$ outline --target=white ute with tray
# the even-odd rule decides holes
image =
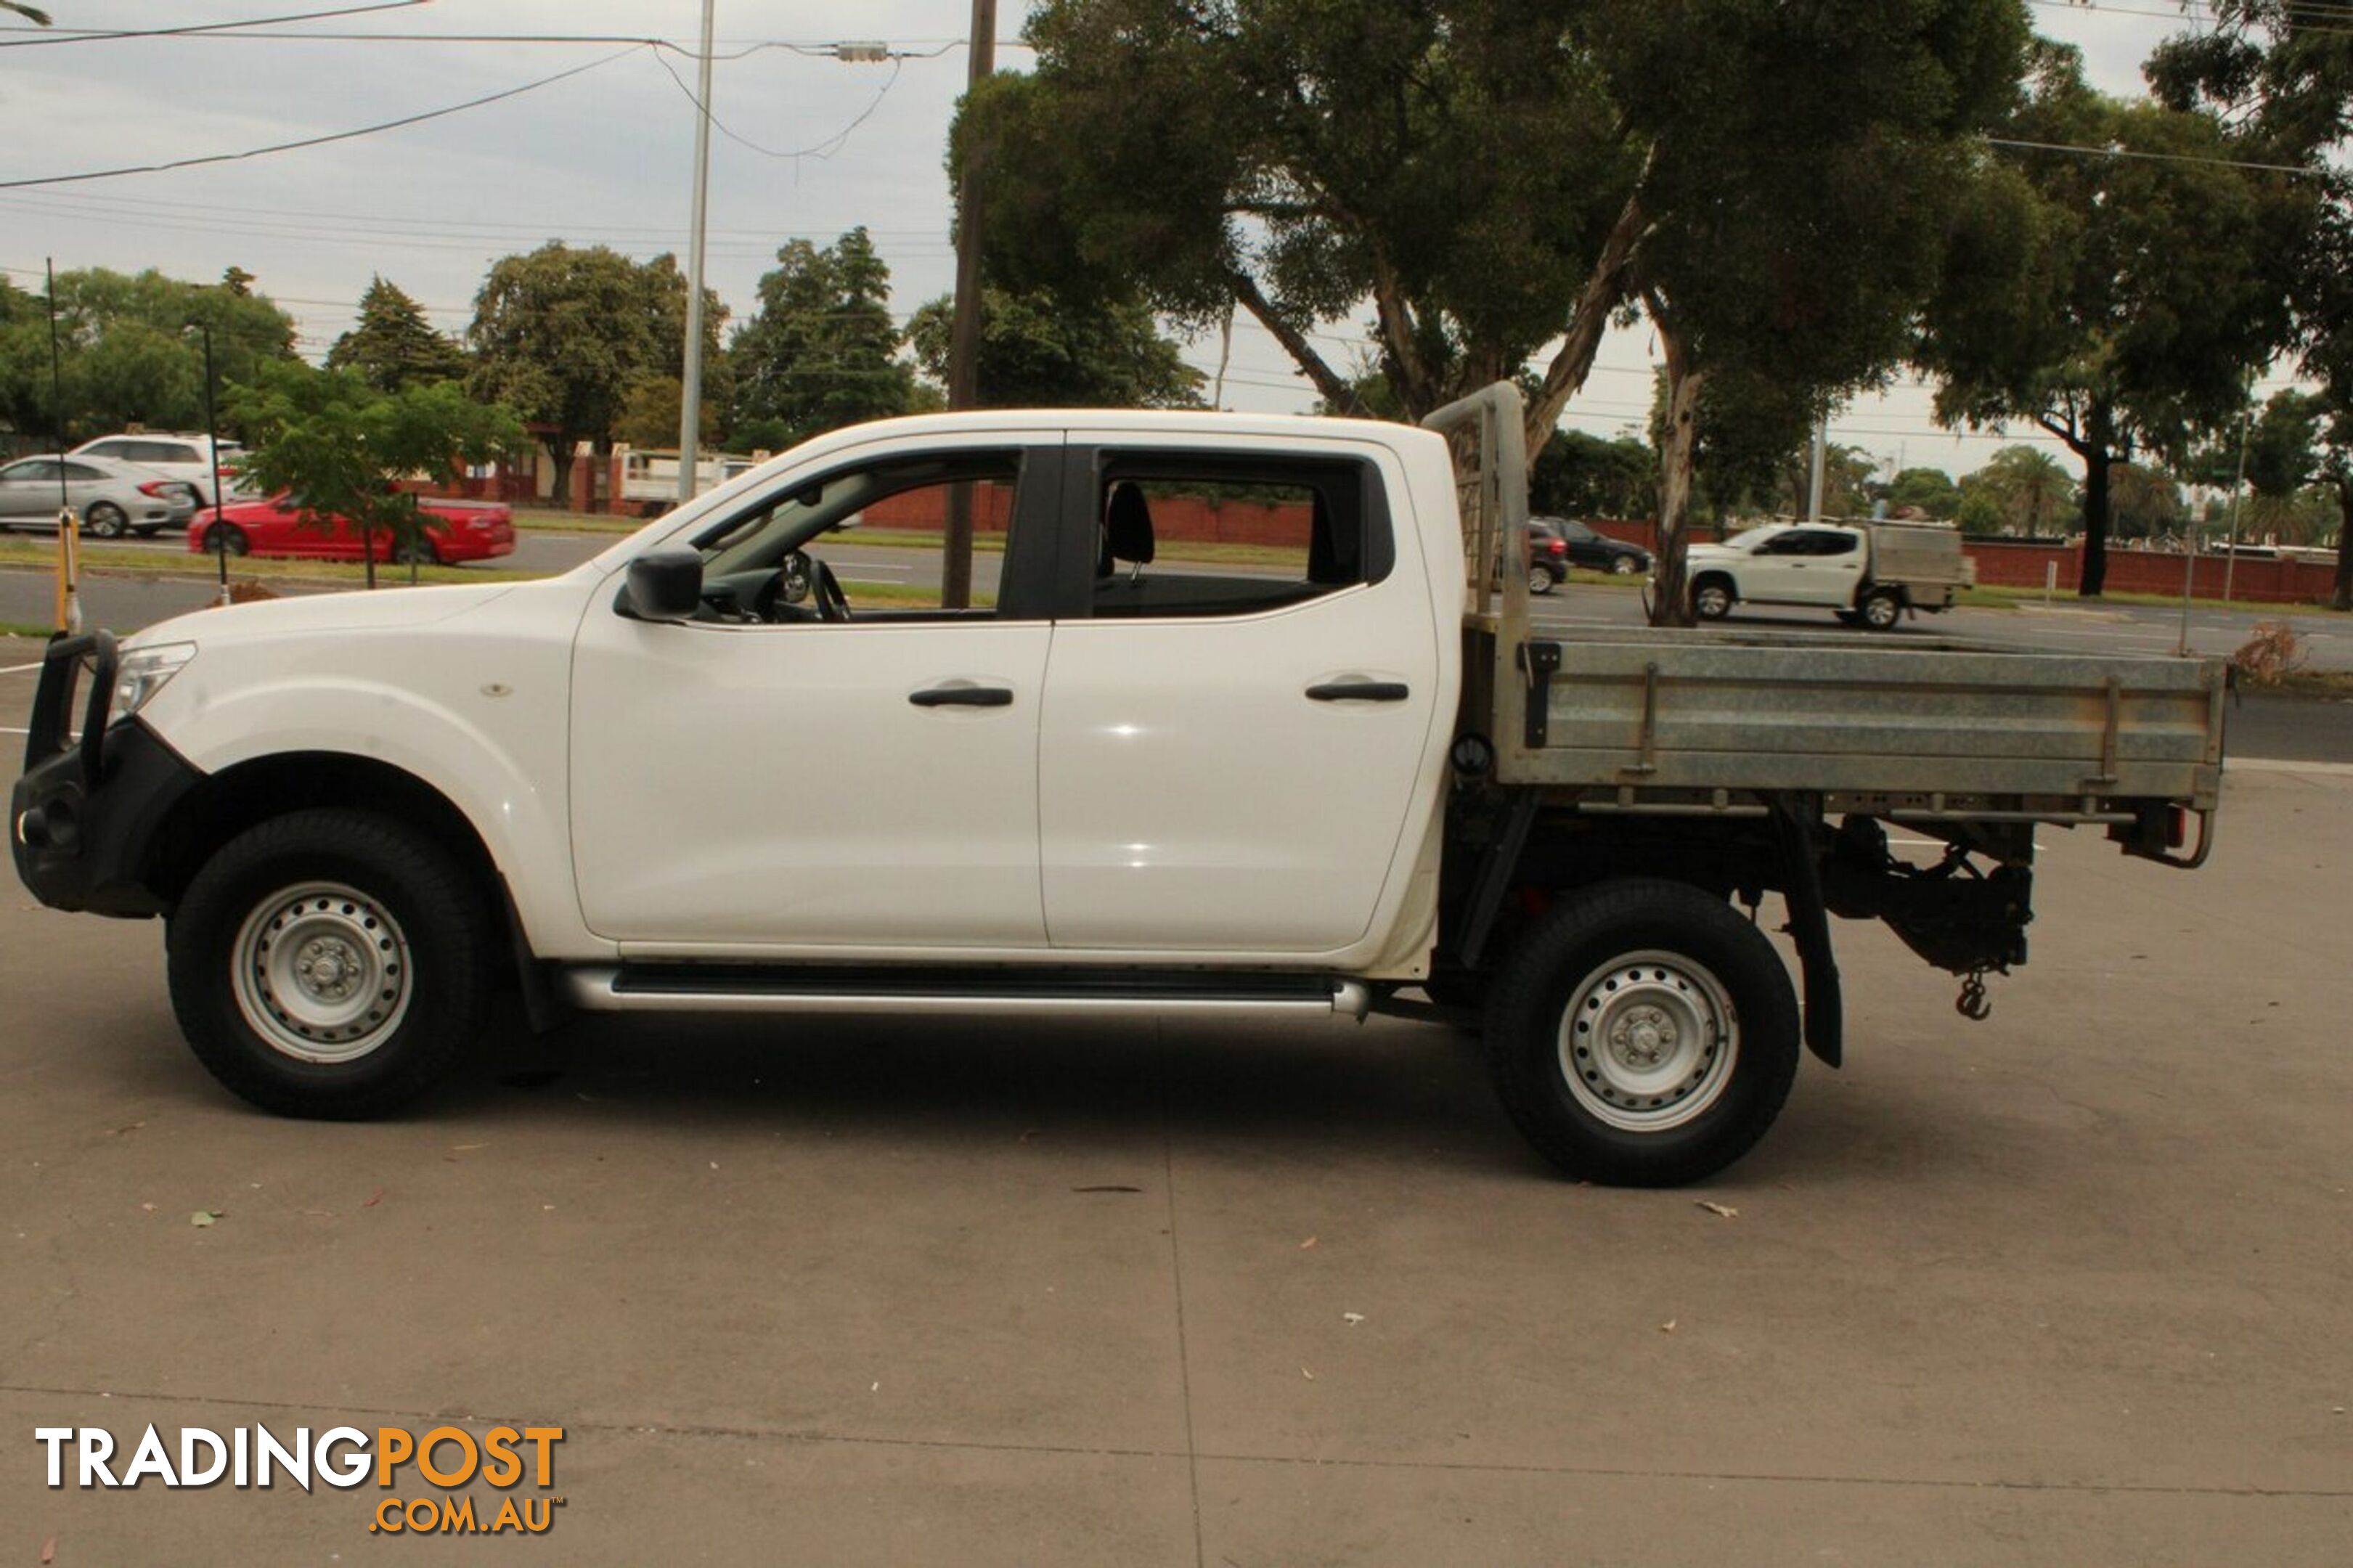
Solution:
[[[1834,1067],[1844,1050],[1830,917],[1880,918],[1983,1008],[1983,976],[2023,962],[2037,826],[2085,826],[2158,866],[2202,861],[2220,787],[2224,668],[2216,660],[2050,654],[1858,636],[1607,630],[1560,637],[1529,622],[1525,513],[1519,397],[1501,385],[1410,426],[1169,412],[968,412],[842,429],[781,456],[553,579],[258,603],[51,646],[9,818],[19,875],[51,907],[164,920],[171,998],[195,1053],[237,1094],[287,1115],[371,1117],[407,1104],[469,1054],[495,986],[517,985],[535,1024],[574,1009],[774,1016],[780,1051],[827,1014],[1117,1016],[1408,1014],[1482,1028],[1501,1101],[1537,1151],[1569,1176],[1649,1185],[1704,1178],[1753,1146],[1789,1093],[1803,1047]],[[993,603],[969,610],[857,601],[824,558],[844,524],[928,518],[958,489],[1006,540]],[[1246,567],[1163,558],[1184,520],[1249,507],[1262,542]],[[1749,911],[1769,893],[1786,903],[1799,977]],[[1940,858],[1899,859],[1889,829],[1942,843]]]

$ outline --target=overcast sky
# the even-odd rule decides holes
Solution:
[[[132,38],[0,48],[0,182],[239,152],[440,109],[582,67],[580,74],[467,111],[355,140],[212,166],[0,191],[0,264],[20,286],[37,289],[44,260],[209,279],[237,265],[298,319],[301,352],[316,360],[344,328],[372,274],[381,272],[427,306],[438,326],[460,331],[490,260],[554,237],[640,255],[686,250],[692,162],[692,61],[628,44],[399,41],[430,33],[658,36],[693,49],[701,9],[693,0],[433,0],[246,36]],[[825,242],[862,223],[891,266],[900,316],[953,285],[944,135],[965,78],[965,0],[719,0],[719,52],[750,51],[715,66],[713,139],[707,279],[741,321],[778,243],[797,236]],[[2138,63],[2158,40],[2184,25],[2172,0],[2033,1],[2042,29],[2083,47],[2094,83],[2114,93],[2139,90]],[[1974,468],[2000,443],[1935,429],[1925,390],[1902,387],[1860,403],[1833,424],[1833,436],[1889,463]],[[60,27],[141,29],[320,11],[349,0],[43,0]],[[1653,342],[1641,328],[1614,334],[1567,422],[1606,435],[1640,425],[1647,415]],[[1312,396],[1272,341],[1245,317],[1239,321],[1224,403],[1243,409],[1303,409]],[[842,64],[828,48],[842,40],[885,42],[903,57],[890,64]],[[1020,0],[1006,0],[1000,68],[1026,68],[1029,54],[1013,42]],[[1219,348],[1214,334],[1189,346],[1187,358],[1214,371]],[[0,44],[43,37],[0,14]]]

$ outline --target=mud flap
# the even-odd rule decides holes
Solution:
[[[1799,950],[1803,984],[1805,1043],[1812,1054],[1832,1069],[1843,1065],[1843,1004],[1840,976],[1835,962],[1813,834],[1809,821],[1788,795],[1772,795],[1768,807],[1784,865],[1784,895],[1790,919],[1788,930]]]

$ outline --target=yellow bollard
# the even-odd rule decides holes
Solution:
[[[57,578],[54,599],[54,625],[59,632],[69,635],[79,633],[84,622],[78,590],[78,540],[79,521],[69,507],[61,509],[58,520]]]

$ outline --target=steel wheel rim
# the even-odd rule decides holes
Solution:
[[[257,903],[237,933],[231,952],[233,992],[242,1018],[270,1048],[301,1061],[327,1064],[353,1062],[381,1047],[401,1026],[414,994],[413,967],[404,932],[380,901],[343,883],[308,882],[280,889]]]
[[[1713,972],[1684,954],[1647,949],[1620,955],[1595,968],[1571,993],[1560,1022],[1557,1050],[1562,1077],[1577,1106],[1608,1126],[1630,1132],[1659,1132],[1687,1125],[1718,1103],[1732,1079],[1739,1051],[1739,1026],[1729,994]]]

